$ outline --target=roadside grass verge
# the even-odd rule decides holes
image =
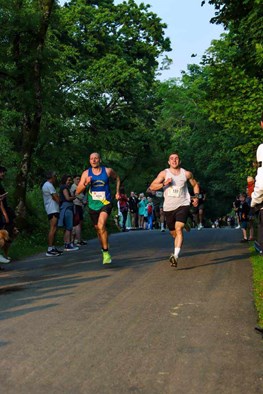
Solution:
[[[258,315],[258,324],[262,329],[263,327],[263,256],[262,256],[255,252],[254,247],[250,247],[251,254],[251,258],[253,270],[253,284],[254,300]]]

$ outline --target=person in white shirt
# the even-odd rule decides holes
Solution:
[[[263,254],[263,165],[263,143],[258,146],[256,155],[258,164],[257,174],[255,179],[255,183],[254,190],[251,195],[251,207],[258,211],[258,244],[259,245],[255,244],[256,250]],[[261,123],[261,127],[263,130],[263,114],[262,112]]]
[[[45,256],[49,257],[59,256],[63,253],[57,249],[54,245],[55,236],[56,234],[60,208],[59,207],[59,197],[56,190],[54,186],[56,182],[56,173],[52,172],[47,175],[47,181],[43,184],[42,189],[43,198],[44,202],[44,206],[48,217],[50,226],[48,236],[48,249]]]

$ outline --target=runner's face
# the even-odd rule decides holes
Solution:
[[[98,168],[100,165],[100,159],[99,155],[95,154],[92,154],[90,157],[90,164],[92,168]]]
[[[174,154],[170,156],[169,159],[168,163],[170,166],[170,167],[175,169],[179,168],[180,162],[179,156],[175,154]]]

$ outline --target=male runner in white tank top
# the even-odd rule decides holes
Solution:
[[[178,153],[175,152],[170,154],[168,160],[169,168],[164,170],[159,173],[155,180],[151,183],[150,188],[152,190],[158,190],[163,188],[164,192],[164,205],[163,207],[167,226],[174,239],[174,253],[171,255],[169,260],[172,266],[177,267],[178,259],[183,242],[183,229],[187,219],[189,211],[191,199],[187,185],[188,180],[193,188],[196,197],[193,201],[193,206],[198,205],[199,186],[197,182],[193,177],[192,173],[180,167],[181,162]]]

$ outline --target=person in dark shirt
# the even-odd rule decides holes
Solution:
[[[206,191],[201,187],[199,182],[198,181],[199,187],[199,194],[197,211],[198,223],[198,230],[201,230],[204,226],[203,227],[204,213],[204,206],[206,199]]]
[[[8,206],[7,194],[8,194],[5,190],[3,184],[2,186],[2,181],[4,178],[7,171],[7,170],[4,166],[0,166],[0,229],[3,229],[7,231],[9,235],[9,241],[7,242],[11,243],[13,239],[18,232],[18,231],[15,226],[14,219],[15,221],[15,214],[12,208]],[[0,256],[0,263],[2,263],[6,264],[10,262],[10,258],[7,258],[1,255]]]
[[[206,191],[201,187],[199,182],[197,182],[199,186],[198,200],[196,196],[192,196],[191,200],[191,204],[190,213],[194,222],[195,225],[197,225],[197,229],[200,230],[204,228],[204,206],[206,199]],[[197,206],[195,205],[198,204]]]
[[[120,190],[120,195],[118,200],[120,211],[122,215],[123,220],[122,221],[122,231],[125,232],[126,230],[126,224],[129,208],[129,200],[126,194],[125,193],[124,187],[121,187]]]
[[[135,193],[132,191],[130,192],[129,203],[129,207],[131,218],[132,225],[132,229],[136,229],[138,226],[138,206],[139,200]]]
[[[238,225],[234,228],[239,229],[240,227],[240,223],[238,211],[239,211],[240,203],[239,197],[238,195],[235,199],[235,201],[233,203],[233,208],[235,212],[235,217],[237,224]]]
[[[239,216],[240,224],[242,230],[243,236],[243,240],[242,238],[241,242],[247,242],[248,240],[247,236],[247,232],[249,221],[249,215],[250,207],[246,200],[248,198],[247,197],[246,193],[241,193],[239,197],[240,203],[240,204],[238,212]]]

